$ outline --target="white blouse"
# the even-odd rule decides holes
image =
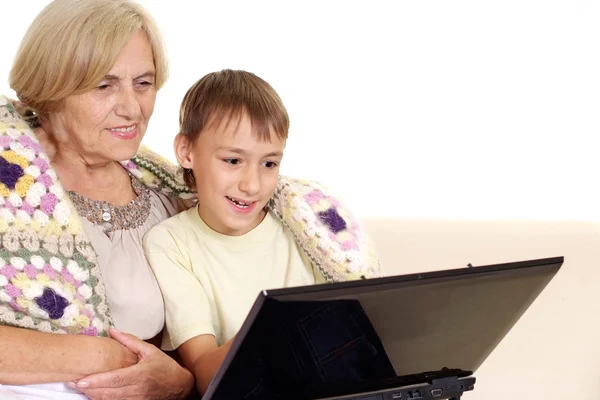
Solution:
[[[177,213],[177,209],[171,199],[164,195],[150,191],[151,206],[149,216],[143,224],[135,229],[117,230],[107,234],[103,232],[102,228],[83,218],[83,228],[99,258],[99,264],[106,291],[108,306],[116,328],[123,332],[132,334],[144,340],[151,339],[161,332],[164,324],[164,303],[158,284],[144,254],[142,243],[145,233],[152,227],[167,218]]]

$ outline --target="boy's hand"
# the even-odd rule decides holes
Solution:
[[[109,372],[118,369],[126,368],[134,365],[138,363],[139,359],[137,354],[126,346],[115,340],[108,338],[103,338],[108,345],[103,347],[104,358],[102,366],[98,371]]]
[[[116,331],[111,329],[109,333],[111,337],[119,342],[138,356],[139,362],[132,366],[89,376],[74,382],[71,386],[79,390],[91,400],[117,400],[121,399],[173,400],[185,398],[192,390],[194,381],[190,372],[183,368],[175,361],[154,346],[143,341],[134,336]]]

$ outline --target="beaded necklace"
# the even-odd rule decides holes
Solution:
[[[92,200],[73,191],[67,191],[69,196],[80,216],[84,217],[91,222],[101,227],[106,234],[117,230],[134,229],[142,225],[146,220],[150,212],[151,205],[149,188],[147,188],[135,178],[131,177],[132,187],[137,196],[132,201],[125,205],[121,206],[116,206],[104,201]]]

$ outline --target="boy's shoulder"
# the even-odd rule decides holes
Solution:
[[[190,213],[195,212],[196,208],[194,207],[178,213],[158,223],[148,230],[144,237],[144,246],[148,243],[152,243],[152,246],[163,244],[167,241],[178,240],[188,237],[190,229],[192,229],[190,223]]]

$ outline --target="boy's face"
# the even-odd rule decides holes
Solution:
[[[286,142],[272,133],[270,141],[262,142],[252,134],[250,118],[243,113],[240,120],[224,121],[220,125],[215,124],[201,132],[195,144],[182,152],[176,141],[176,150],[180,164],[185,168],[192,169],[199,201],[199,213],[204,222],[213,230],[222,234],[233,236],[243,235],[256,227],[263,219],[266,213],[264,208],[277,186],[280,166]]]

